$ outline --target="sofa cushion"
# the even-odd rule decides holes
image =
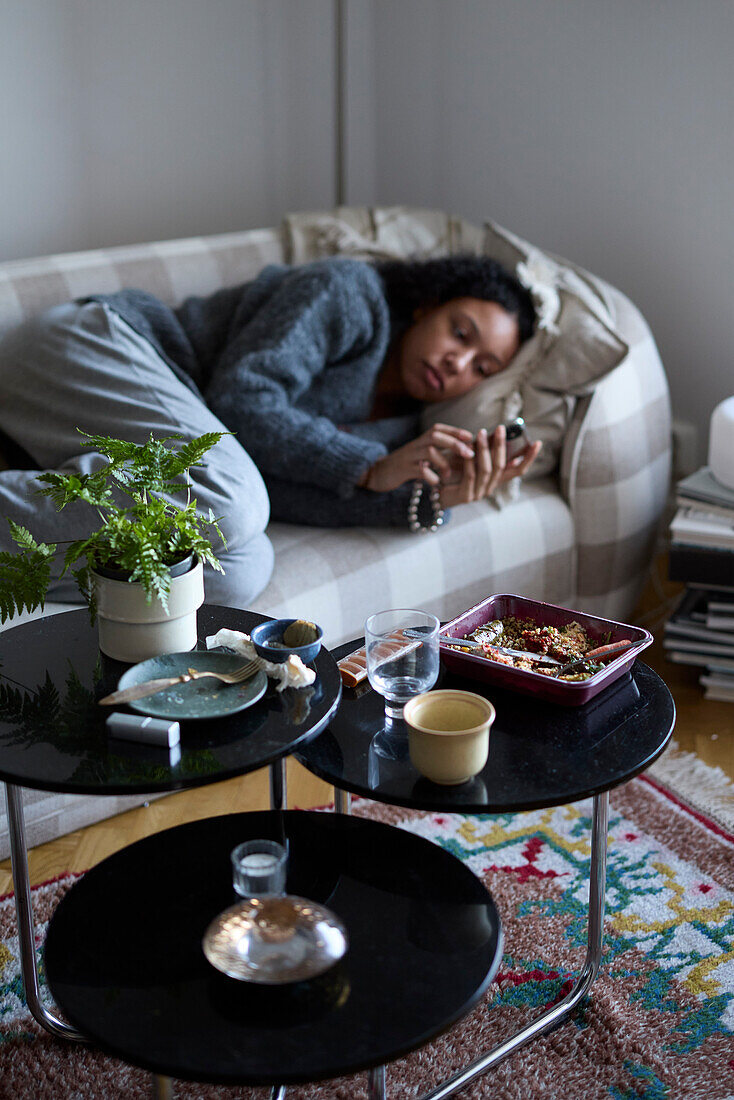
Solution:
[[[403,206],[365,207],[338,207],[332,212],[299,212],[286,215],[282,224],[283,246],[287,261],[294,265],[329,255],[347,255],[367,260],[378,260],[412,257],[425,258],[463,252],[478,253],[483,249],[484,229],[459,217],[441,211]]]

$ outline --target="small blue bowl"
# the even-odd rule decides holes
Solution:
[[[250,636],[257,654],[266,660],[276,663],[284,663],[290,654],[294,654],[300,657],[305,664],[311,663],[317,656],[321,648],[323,632],[319,626],[315,624],[318,635],[317,639],[309,644],[295,647],[288,647],[283,644],[283,635],[288,626],[299,620],[292,618],[286,618],[267,621],[259,624],[250,631]]]

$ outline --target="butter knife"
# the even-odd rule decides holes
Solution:
[[[185,673],[177,676],[150,680],[112,693],[100,699],[97,705],[112,705],[130,702],[159,692],[177,684],[186,682],[193,679],[189,674]]]

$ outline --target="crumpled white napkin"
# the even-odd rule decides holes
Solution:
[[[307,667],[297,655],[291,654],[284,663],[274,663],[260,658],[262,669],[273,679],[279,681],[276,688],[279,693],[288,687],[300,688],[310,686],[316,679],[315,671]],[[208,649],[220,646],[228,647],[246,659],[259,657],[248,634],[222,627],[215,635],[206,637],[206,644]]]

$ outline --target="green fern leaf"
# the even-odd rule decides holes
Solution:
[[[12,520],[8,519],[12,537],[17,544],[24,550],[35,552],[51,558],[56,550],[56,544],[37,543],[36,541],[26,528],[16,523]]]
[[[48,551],[52,548],[42,544],[35,550],[26,550],[16,555],[0,552],[0,623],[5,622],[15,614],[24,610],[31,611],[45,607],[45,597],[50,581],[51,555]]]
[[[102,522],[93,533],[66,546],[60,576],[70,570],[83,593],[93,605],[94,591],[89,579],[89,571],[106,564],[123,569],[143,585],[149,602],[157,595],[167,610],[170,579],[169,563],[192,553],[212,567],[223,571],[214,554],[209,536],[214,533],[227,546],[214,513],[199,516],[187,473],[191,466],[202,464],[203,455],[227,433],[214,431],[188,441],[180,433],[156,439],[153,434],[141,444],[80,431],[83,446],[96,450],[108,463],[91,474],[48,472],[39,475],[40,493],[50,498],[59,509],[78,500],[97,510]],[[58,546],[37,542],[27,529],[11,522],[11,533],[20,550],[15,554],[0,553],[0,623],[20,611],[42,607],[51,578],[51,564]],[[185,500],[184,506],[174,503],[176,496]],[[71,568],[83,559],[80,568]]]
[[[233,433],[219,432],[208,432],[185,443],[176,453],[169,453],[167,465],[167,473],[170,479],[179,476],[186,472],[190,467],[200,465],[204,454],[217,444],[224,435]]]

